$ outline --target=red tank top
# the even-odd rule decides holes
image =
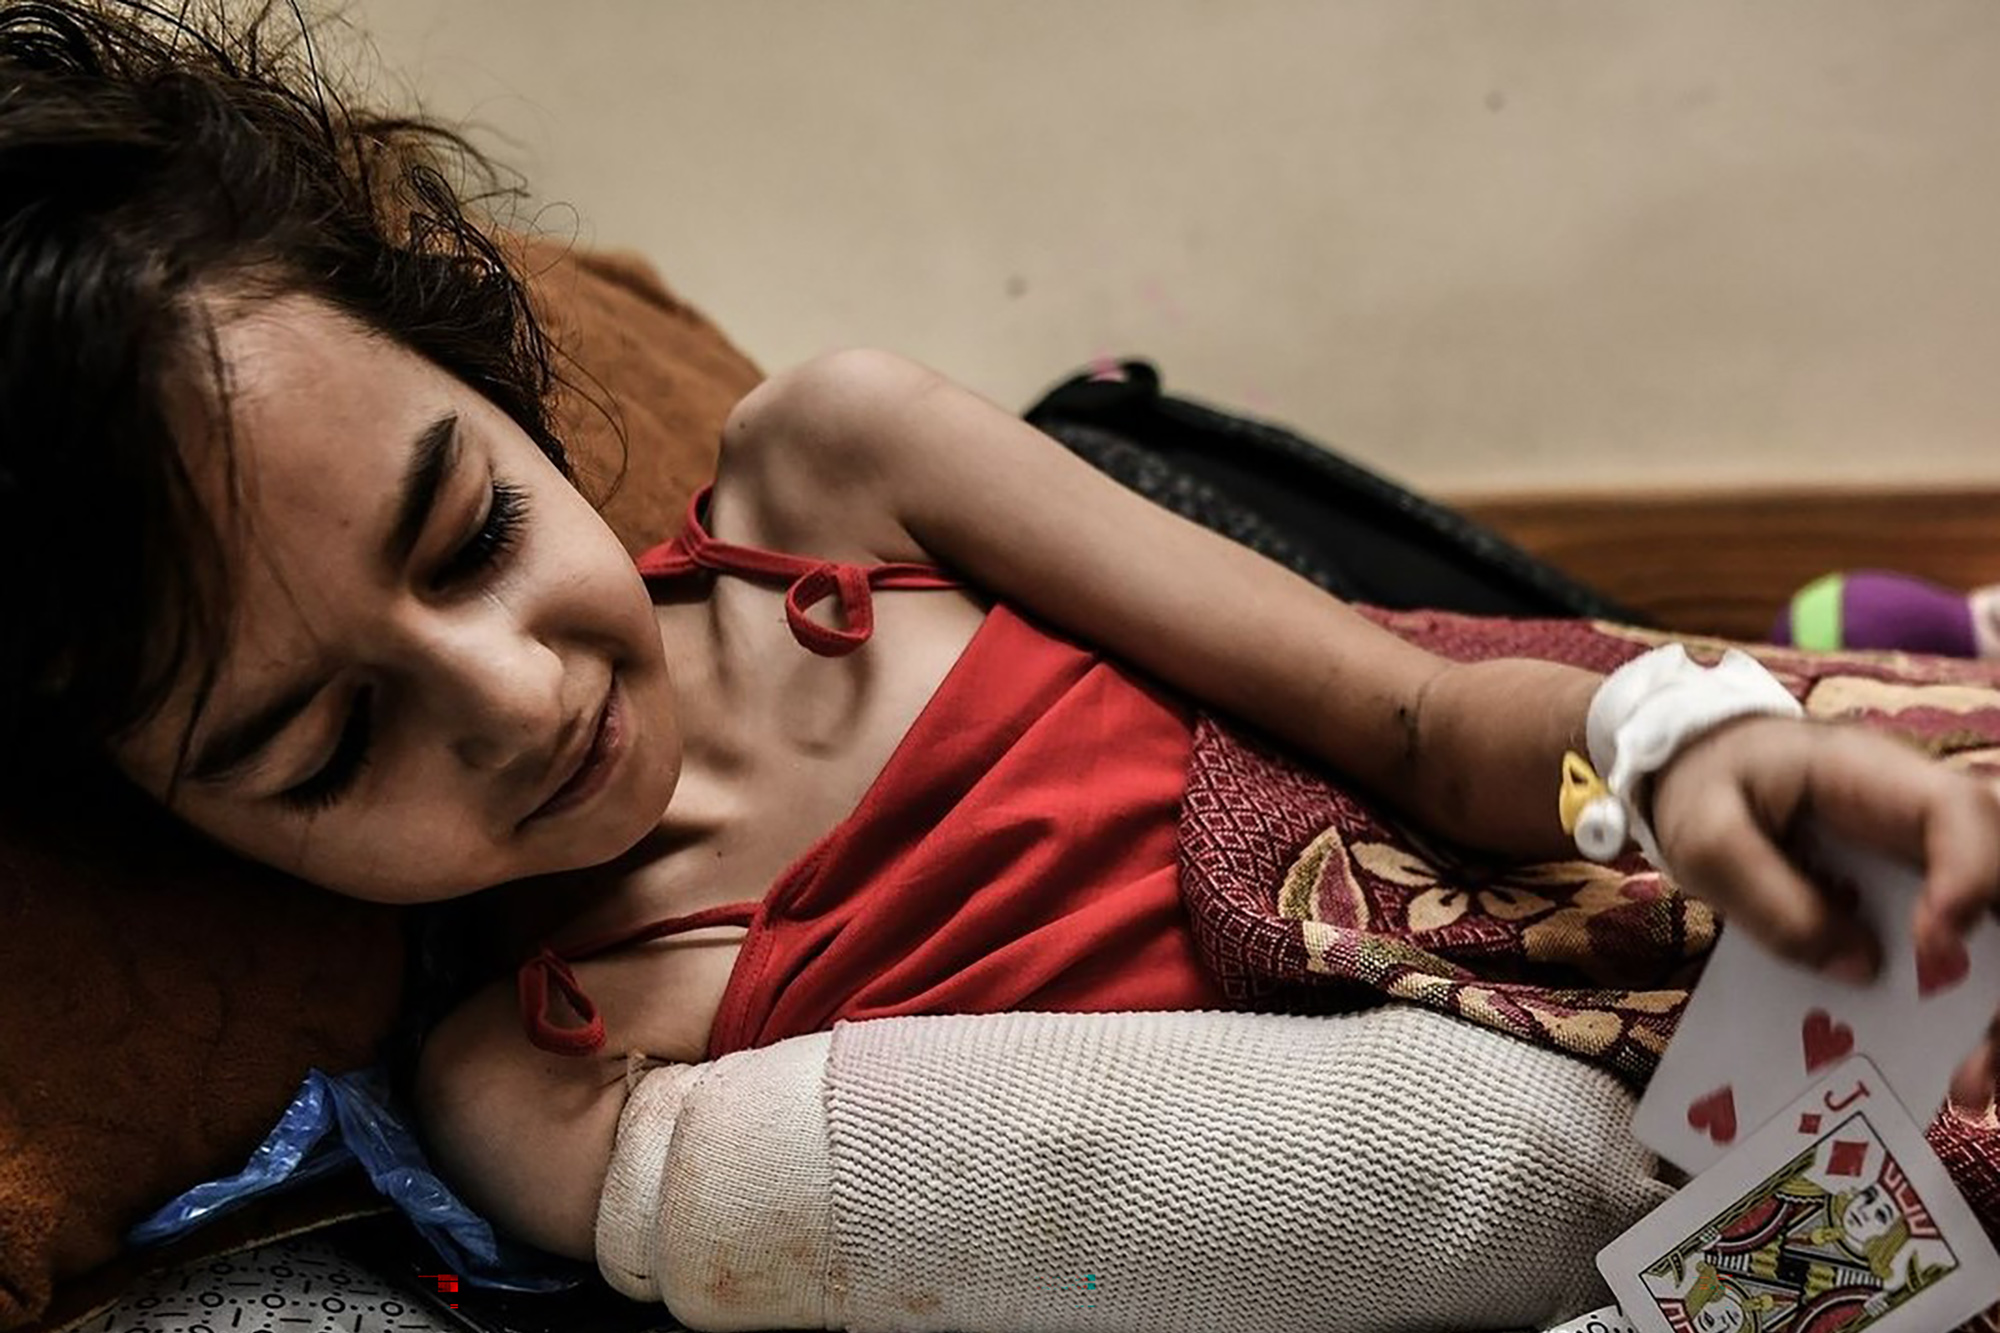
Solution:
[[[1177,819],[1193,734],[1192,711],[1163,689],[1007,608],[995,605],[854,810],[785,871],[764,897],[615,932],[559,953],[544,947],[521,965],[517,977],[521,1017],[534,1044],[560,1054],[593,1055],[606,1043],[605,1023],[567,965],[643,941],[714,925],[748,926],[709,1039],[707,1059],[829,1028],[837,1021],[915,1014],[1225,1008],[1228,1003],[1197,955],[1177,884]],[[799,644],[825,656],[851,651],[873,632],[871,590],[957,587],[930,566],[837,564],[716,542],[704,529],[705,488],[692,499],[682,535],[638,558],[649,580],[734,575],[788,587],[787,620]],[[812,605],[837,595],[847,628],[834,630],[807,617]],[[547,1008],[552,984],[585,1022],[556,1027]]]

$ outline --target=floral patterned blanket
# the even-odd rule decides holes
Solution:
[[[1199,949],[1233,1001],[1250,1006],[1314,1013],[1353,1008],[1389,998],[1433,1007],[1605,1066],[1640,1087],[1662,1054],[1719,929],[1708,907],[1675,892],[1637,856],[1609,867],[1580,860],[1529,865],[1493,864],[1436,841],[1229,724],[1205,717],[1199,726],[1180,827],[1183,889]],[[2000,774],[2000,664],[1878,653],[1817,654],[1737,644],[1755,655],[1800,698],[1810,716],[1852,720],[1899,734],[1953,764]],[[1493,620],[1448,614],[1370,612],[1372,619],[1451,659],[1532,656],[1607,671],[1671,636],[1594,622]],[[1990,1112],[1983,1122],[1943,1113],[1928,1136],[1988,1229],[2000,1238],[2000,1124]],[[1725,643],[1682,638],[1698,661],[1713,662]],[[1549,801],[1555,804],[1558,775],[1550,773]]]

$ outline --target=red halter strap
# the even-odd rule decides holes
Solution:
[[[867,641],[874,628],[873,589],[945,589],[962,585],[933,566],[898,561],[867,566],[816,559],[717,541],[708,535],[701,516],[713,484],[701,488],[690,500],[684,531],[673,541],[646,553],[637,564],[642,575],[671,577],[696,572],[731,573],[769,584],[789,584],[785,602],[788,625],[796,641],[817,655],[831,657],[850,653]],[[811,608],[831,596],[836,598],[846,627],[834,628],[810,619]]]
[[[574,1056],[594,1054],[604,1046],[606,1035],[602,1016],[580,985],[569,965],[620,947],[716,925],[748,926],[759,904],[747,902],[714,907],[601,936],[560,953],[545,946],[519,966],[517,973],[518,1010],[534,1045],[553,1053]],[[551,1019],[547,1008],[551,982],[585,1021],[581,1027],[559,1027]]]

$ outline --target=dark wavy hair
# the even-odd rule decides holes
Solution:
[[[213,683],[230,578],[169,426],[163,393],[170,379],[203,372],[222,389],[203,296],[309,294],[430,359],[493,400],[569,475],[549,418],[552,357],[519,278],[461,198],[455,181],[471,174],[494,186],[493,166],[454,131],[417,119],[351,111],[319,74],[303,16],[273,42],[272,4],[232,27],[217,3],[205,21],[138,0],[0,0],[0,552],[0,566],[16,572],[0,595],[0,747],[13,758],[0,779],[99,762],[107,743],[153,716],[184,670],[196,669],[198,710]],[[482,199],[520,193],[491,187]]]
[[[165,8],[140,0],[0,0],[0,570],[0,796],[12,809],[113,784],[108,746],[154,716],[185,671],[196,681],[195,718],[213,690],[231,594],[216,521],[204,513],[168,419],[166,387],[196,374],[225,394],[207,297],[316,296],[458,377],[508,413],[567,478],[572,474],[551,422],[552,350],[493,232],[491,204],[521,196],[459,133],[422,119],[353,110],[322,75],[310,24],[295,0],[233,15],[224,0]],[[404,1086],[419,1034],[469,989],[471,902],[410,911],[406,1025],[393,1042]],[[225,465],[235,475],[223,410]],[[194,720],[179,738],[183,764]]]

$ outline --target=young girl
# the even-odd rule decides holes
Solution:
[[[688,1062],[858,1016],[1027,1009],[1214,1008],[1174,893],[1174,818],[1197,707],[1229,714],[1284,741],[1448,839],[1523,858],[1574,856],[1554,801],[1565,750],[1582,750],[1599,677],[1527,659],[1457,666],[1404,642],[1282,569],[1123,490],[1017,419],[921,366],[880,351],[841,352],[769,379],[730,416],[717,478],[673,541],[635,565],[570,481],[547,415],[551,359],[516,278],[446,184],[443,131],[350,111],[248,29],[212,39],[134,4],[0,3],[0,563],[10,570],[0,693],[15,774],[111,767],[220,844],[345,895],[412,906],[465,898],[495,939],[480,985],[426,1043],[417,1088],[433,1140],[469,1199],[510,1230],[557,1253],[585,1258],[631,1049]],[[1677,882],[1780,953],[1852,977],[1876,966],[1873,940],[1786,857],[1787,834],[1807,812],[1926,868],[1916,927],[1925,949],[1946,953],[2000,898],[2000,807],[1986,787],[1882,736],[1752,712],[1684,733],[1623,792]],[[815,920],[742,950],[755,909],[777,890],[822,898]],[[1961,1069],[1953,1096],[1983,1105],[1995,1078],[1990,1046]],[[899,938],[895,925],[921,904],[964,908]]]

